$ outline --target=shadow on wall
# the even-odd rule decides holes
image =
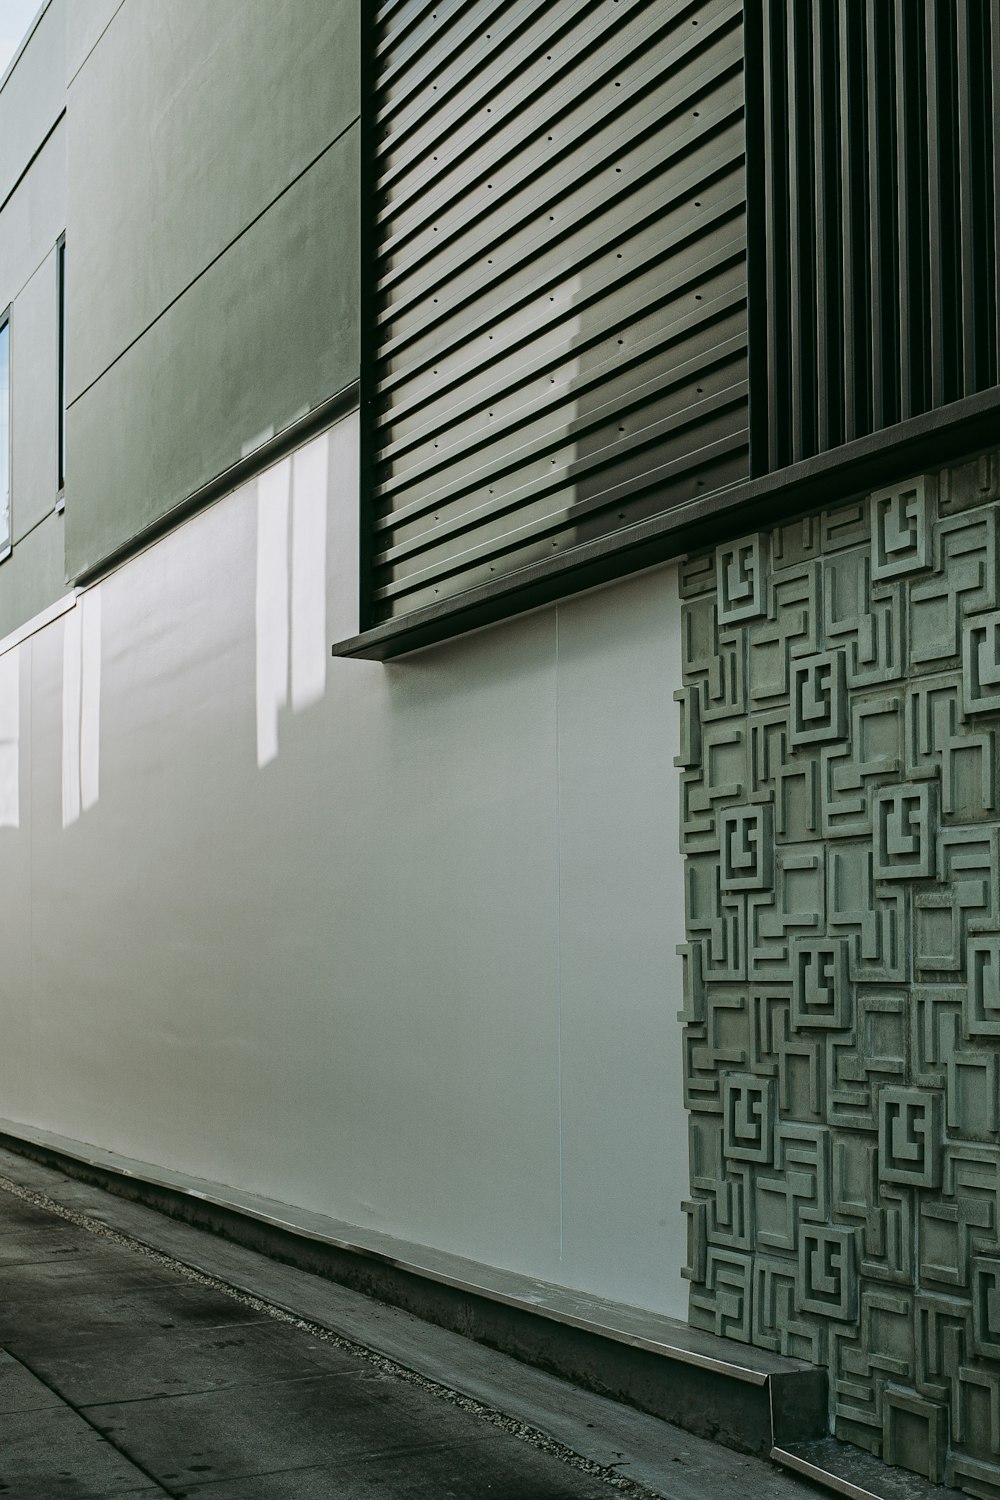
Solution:
[[[323,699],[326,686],[327,653],[326,594],[327,514],[331,435],[326,433],[263,473],[257,480],[256,665],[257,765],[262,768],[277,757],[279,714],[290,704],[295,713]]]
[[[102,641],[100,585],[79,596],[74,608],[66,615],[63,645],[62,739],[62,827],[68,828],[97,803],[99,796],[101,664]]]

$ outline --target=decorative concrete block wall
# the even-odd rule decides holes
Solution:
[[[839,1437],[979,1496],[1000,1497],[1000,604],[998,585],[999,454],[719,547],[686,563],[683,577],[682,840],[686,863],[685,1081],[690,1119],[690,1320],[701,1328],[829,1366],[833,1428]]]

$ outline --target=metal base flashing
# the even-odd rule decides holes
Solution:
[[[879,1459],[851,1445],[830,1437],[811,1442],[772,1448],[770,1458],[784,1467],[849,1500],[955,1500],[957,1492],[940,1486],[907,1470],[889,1467]]]
[[[145,526],[70,580],[78,589],[88,587],[104,578],[195,514],[250,480],[320,433],[356,410],[359,403],[359,382],[353,382],[300,416]]]
[[[5,1148],[228,1239],[391,1304],[572,1381],[739,1450],[762,1455],[821,1436],[826,1430],[826,1371],[692,1328],[680,1321],[347,1224],[313,1212],[138,1161],[32,1127],[0,1119],[0,1142]]]
[[[332,645],[333,656],[384,661],[408,654],[677,558],[681,555],[832,504],[843,505],[856,496],[917,473],[926,472],[995,447],[1000,417],[1000,387],[993,387],[770,473],[733,484],[682,504],[447,599],[374,625]]]

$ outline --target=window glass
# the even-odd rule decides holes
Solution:
[[[0,555],[9,547],[11,537],[10,514],[10,482],[11,460],[10,423],[10,324],[8,319],[0,323]]]
[[[66,360],[65,315],[66,296],[65,283],[65,238],[61,238],[57,246],[57,306],[58,328],[58,415],[57,454],[57,488],[61,493],[65,484],[66,389]]]

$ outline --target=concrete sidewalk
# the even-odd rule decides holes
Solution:
[[[618,1495],[713,1500],[744,1490],[767,1500],[803,1500],[816,1492],[771,1465],[727,1451],[367,1298],[0,1150],[0,1494],[12,1500],[85,1500],[101,1496],[186,1496],[223,1500],[604,1500]]]

